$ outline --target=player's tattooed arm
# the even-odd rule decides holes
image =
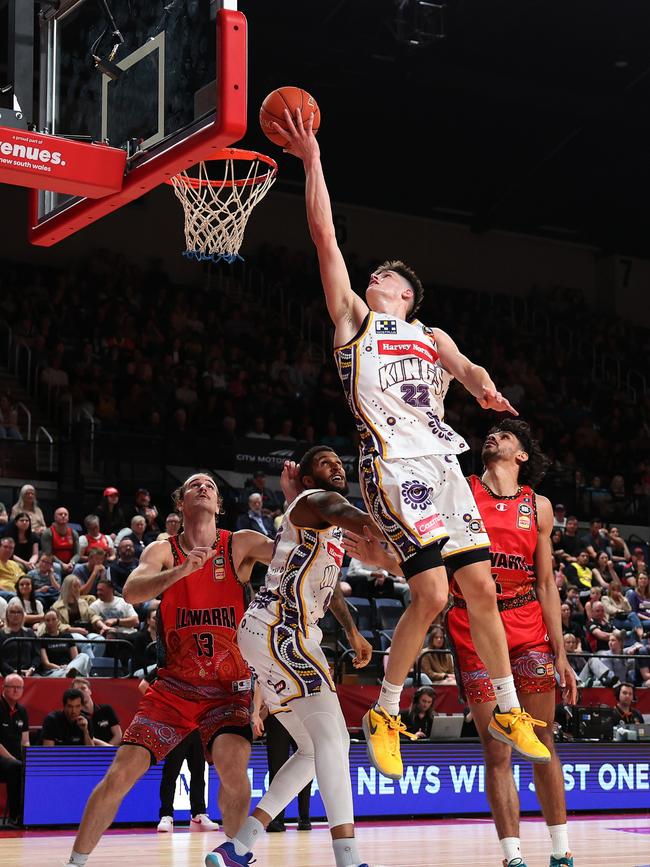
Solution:
[[[369,532],[378,539],[384,539],[379,530],[370,519],[368,514],[351,505],[344,497],[335,492],[316,492],[301,500],[294,508],[293,514],[295,526],[326,528],[330,526],[338,526],[362,536],[365,526]]]

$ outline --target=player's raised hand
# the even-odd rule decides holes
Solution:
[[[348,636],[351,647],[355,654],[352,660],[353,668],[360,668],[365,667],[372,660],[372,647],[368,641],[356,630]]]
[[[186,574],[199,570],[214,554],[213,548],[205,546],[195,546],[188,554],[184,565]]]
[[[319,145],[313,132],[313,126],[314,114],[312,113],[304,124],[300,109],[298,107],[293,115],[288,109],[284,109],[284,120],[286,129],[275,122],[271,123],[275,132],[285,137],[286,142],[282,151],[293,155],[305,161],[311,157],[320,157]]]
[[[300,477],[298,464],[294,461],[285,461],[282,473],[280,479],[281,487],[288,504],[291,504],[296,497],[304,490]]]
[[[514,408],[506,398],[497,390],[495,386],[483,386],[483,394],[476,399],[483,409],[492,409],[501,412],[509,412],[515,416],[519,415],[518,411]]]

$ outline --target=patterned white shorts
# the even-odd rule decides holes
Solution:
[[[307,637],[296,629],[282,624],[269,625],[247,613],[240,623],[237,636],[237,644],[250,669],[259,681],[265,703],[272,713],[280,711],[292,700],[318,694],[326,690],[335,692],[335,687],[329,672],[329,664],[320,645],[322,634],[318,627],[309,627],[310,636]]]
[[[464,476],[455,455],[433,455],[403,459],[383,459],[374,453],[361,456],[359,467],[360,487],[367,509],[403,562],[424,548],[435,543],[442,546],[443,558],[480,548],[489,548],[490,542],[470,487]]]

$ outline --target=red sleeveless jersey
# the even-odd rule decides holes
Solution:
[[[489,536],[492,574],[497,585],[497,593],[500,599],[516,597],[530,592],[535,579],[534,568],[534,554],[538,539],[538,531],[535,492],[528,486],[522,485],[517,495],[510,497],[500,497],[488,489],[477,476],[471,475],[468,480],[486,531]],[[463,597],[456,582],[452,581],[452,594]]]
[[[217,682],[222,686],[236,692],[249,688],[250,672],[235,642],[237,628],[246,608],[244,587],[237,578],[232,559],[232,532],[218,529],[213,556],[199,569],[189,574],[164,591],[158,612],[158,676],[195,685],[206,685]],[[187,555],[175,535],[167,539],[171,547],[175,566],[185,562]]]

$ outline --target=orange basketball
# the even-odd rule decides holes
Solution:
[[[289,110],[294,118],[296,109],[300,109],[304,124],[309,118],[310,114],[314,113],[313,128],[315,134],[320,126],[320,111],[315,99],[307,92],[299,87],[289,86],[284,86],[273,91],[264,99],[260,109],[260,125],[265,135],[274,143],[282,147],[286,141],[272,126],[273,121],[286,129],[285,119],[283,113],[285,108]]]

